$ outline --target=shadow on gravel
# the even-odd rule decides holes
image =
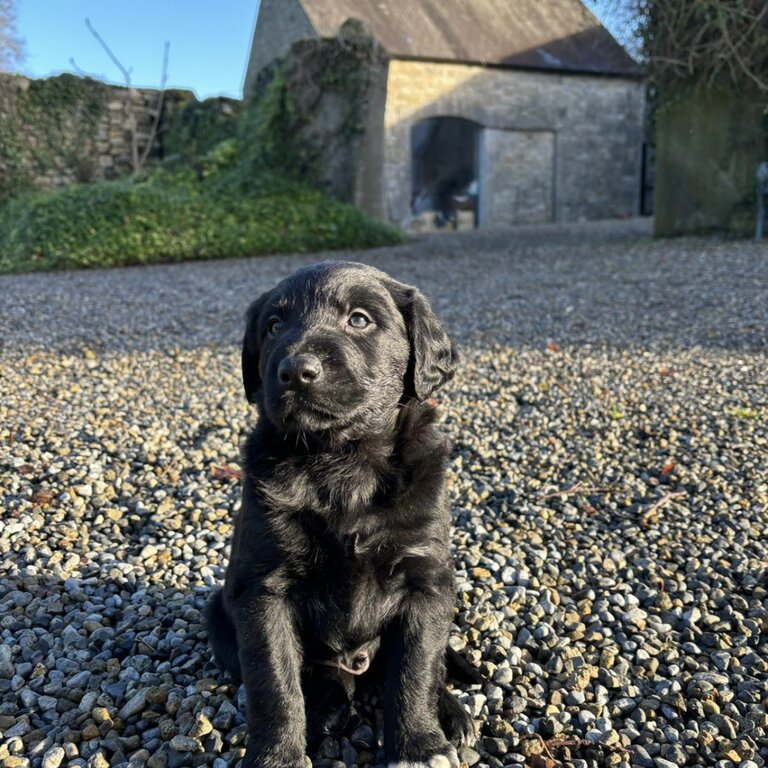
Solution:
[[[397,249],[334,255],[368,262],[422,288],[465,350],[464,369],[438,401],[446,432],[454,447],[448,471],[459,604],[451,639],[488,678],[481,687],[455,691],[483,728],[470,765],[551,765],[539,754],[546,744],[568,765],[619,766],[762,765],[768,755],[768,581],[765,522],[768,499],[765,383],[768,248],[746,241],[701,240],[649,241],[630,222],[426,238]],[[212,666],[200,615],[212,582],[221,577],[239,492],[236,450],[254,415],[242,396],[238,351],[244,311],[251,299],[293,270],[326,255],[309,255],[1,278],[0,355],[0,507],[0,765],[19,754],[15,764],[62,765],[66,744],[73,765],[167,768],[236,765],[246,730],[234,690]],[[376,765],[377,710],[373,704],[339,741],[330,740],[317,766]]]
[[[359,260],[381,268],[423,289],[460,343],[541,348],[548,344],[634,347],[663,346],[766,350],[768,247],[745,240],[693,239],[651,241],[646,219],[429,236],[401,247],[373,251],[266,257],[238,260],[1,277],[0,288],[4,296],[4,312],[0,318],[0,350],[15,358],[31,351],[78,353],[85,348],[98,352],[186,349],[239,343],[244,313],[250,301],[301,265],[327,258]]]

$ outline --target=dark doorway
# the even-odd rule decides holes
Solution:
[[[424,120],[412,127],[411,134],[413,180],[411,208],[414,215],[421,215],[427,212],[434,214],[434,223],[438,228],[448,226],[457,228],[463,211],[470,211],[474,228],[479,225],[480,199],[480,138],[483,126],[467,119],[452,117],[435,117]]]

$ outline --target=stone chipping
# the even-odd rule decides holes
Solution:
[[[768,250],[747,241],[699,240],[650,241],[635,223],[431,237],[396,249],[332,255],[371,263],[423,289],[463,349],[461,374],[438,398],[443,422],[455,446],[450,468],[458,606],[450,641],[485,675],[483,685],[453,687],[478,724],[478,743],[460,754],[466,764],[491,768],[612,766],[754,768],[768,761]],[[300,265],[329,256],[311,255],[0,278],[0,611],[0,765],[9,768],[164,768],[237,765],[246,741],[243,697],[212,664],[200,615],[206,596],[222,577],[238,494],[238,445],[255,417],[241,393],[238,346],[244,310],[251,299]],[[342,739],[326,738],[313,762],[317,767],[380,766],[378,699],[362,701]]]

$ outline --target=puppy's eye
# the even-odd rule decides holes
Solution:
[[[357,310],[350,314],[347,324],[356,329],[363,329],[369,326],[372,322],[371,318],[366,314],[359,310]]]
[[[267,326],[267,330],[270,335],[274,335],[280,332],[283,327],[283,323],[278,317],[273,317],[269,319]]]

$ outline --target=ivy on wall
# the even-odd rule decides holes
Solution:
[[[242,167],[257,171],[262,168],[280,168],[310,183],[323,185],[321,174],[343,156],[349,156],[351,149],[363,134],[366,109],[372,79],[381,63],[382,53],[362,24],[350,19],[342,26],[337,37],[296,42],[286,57],[275,62],[260,73],[242,119],[238,140],[245,163]],[[340,189],[332,189],[333,194],[345,198]]]
[[[188,162],[205,156],[220,143],[234,137],[237,131],[237,119],[241,110],[241,102],[223,98],[211,98],[201,102],[193,101],[186,104],[173,116],[167,129],[163,134],[163,155],[174,162]]]
[[[96,139],[98,127],[106,109],[109,97],[109,88],[104,84],[89,78],[80,78],[66,73],[53,78],[31,81],[22,105],[22,119],[25,124],[35,126],[39,142],[32,153],[38,172],[71,168],[77,170]],[[82,169],[82,174],[88,174],[87,169]],[[77,178],[83,182],[88,178]]]
[[[0,178],[0,201],[16,196],[29,189],[34,178],[50,171],[62,172],[72,171],[78,181],[89,181],[95,170],[91,165],[99,125],[107,107],[110,89],[104,84],[89,78],[81,78],[66,73],[52,78],[28,81],[20,78],[5,78],[3,84],[3,97],[0,112],[0,162],[4,172]]]
[[[336,38],[299,41],[285,58],[276,62],[261,74],[254,96],[244,104],[223,98],[196,102],[184,94],[167,91],[160,129],[160,156],[165,167],[186,168],[200,179],[227,166],[244,187],[259,183],[265,171],[276,171],[323,187],[341,199],[351,198],[354,151],[363,132],[369,90],[382,62],[382,53],[360,22],[347,21]],[[112,87],[92,79],[66,74],[39,80],[0,76],[0,203],[24,193],[49,176],[56,183],[73,181],[88,182],[100,177],[99,156],[110,152],[111,137],[98,132],[120,130],[120,123],[106,119],[110,101],[124,100]]]
[[[245,111],[238,135],[238,142],[244,163],[250,172],[257,172],[263,168],[273,168],[281,166],[291,173],[302,175],[301,150],[293,145],[291,131],[295,129],[297,116],[292,97],[286,86],[283,62],[273,65],[268,76],[250,101]]]
[[[16,121],[4,116],[0,121],[0,204],[6,200],[29,189],[32,184],[25,160],[24,147],[20,139],[21,134]]]

